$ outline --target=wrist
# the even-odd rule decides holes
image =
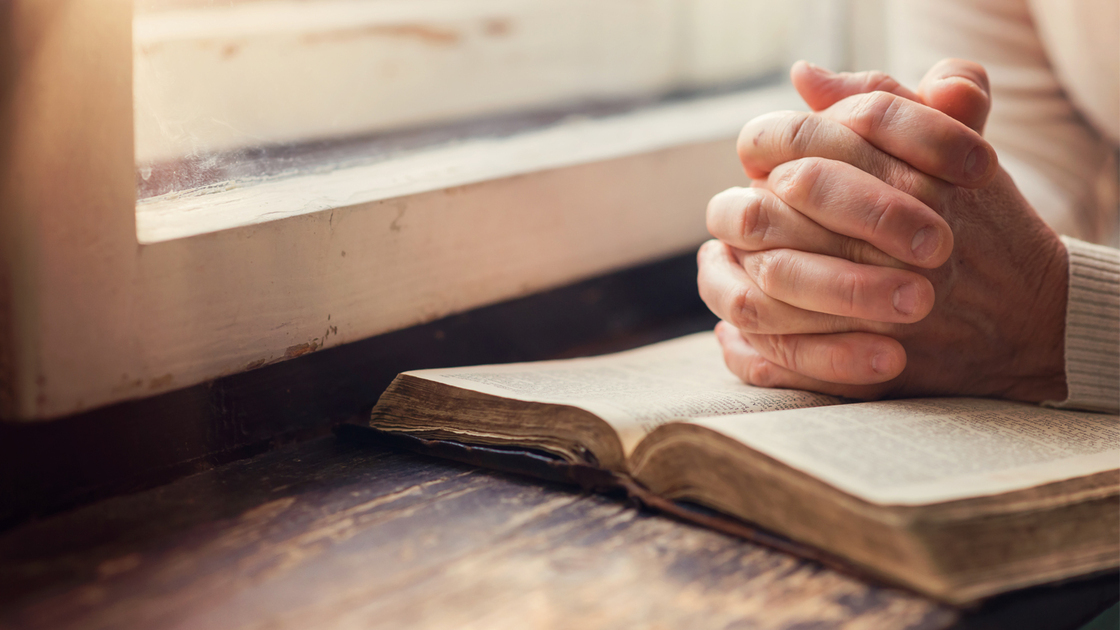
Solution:
[[[1005,391],[1004,398],[1035,403],[1066,400],[1068,393],[1066,374],[1065,345],[1066,323],[1069,289],[1069,257],[1065,247],[1052,231],[1047,230],[1036,266],[1032,266],[1038,279],[1033,292],[1033,306],[1024,314],[1026,319],[1020,341],[1020,351],[1015,361],[1019,368],[1010,370],[1017,375]]]

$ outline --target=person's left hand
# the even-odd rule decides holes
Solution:
[[[987,116],[987,79],[977,65],[949,60],[933,68],[916,95],[881,74],[833,75],[803,65],[794,67],[795,84],[818,113],[781,112],[751,120],[740,135],[739,155],[756,188],[725,190],[709,204],[709,228],[718,239],[700,249],[700,295],[725,322],[716,328],[728,365],[743,380],[758,385],[800,388],[859,398],[939,394],[995,396],[1034,401],[1065,397],[1063,344],[1066,265],[1064,248],[997,165],[995,152],[977,133]],[[967,124],[921,103],[937,103]],[[889,90],[857,93],[869,85]]]

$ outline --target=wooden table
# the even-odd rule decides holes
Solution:
[[[994,599],[978,611],[959,611],[902,591],[868,585],[827,569],[740,540],[635,509],[626,503],[564,487],[375,446],[350,444],[328,436],[198,474],[158,488],[106,500],[16,528],[0,535],[0,627],[73,629],[246,628],[776,628],[805,630],[830,628],[1075,627],[1116,600],[1116,575]]]

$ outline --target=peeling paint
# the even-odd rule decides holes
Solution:
[[[163,388],[171,384],[174,378],[172,374],[169,373],[153,379],[149,382],[149,390],[155,390]]]
[[[291,346],[286,349],[284,357],[286,359],[295,358],[315,351],[321,347],[318,339],[315,339],[310,342]]]
[[[485,21],[483,25],[483,33],[488,36],[496,38],[508,36],[512,30],[510,21],[502,18],[493,18]]]
[[[404,216],[407,210],[407,205],[400,205],[397,209],[397,215],[391,223],[389,228],[393,232],[398,233],[402,231],[403,227],[400,223]]]
[[[127,374],[122,376],[123,382],[113,387],[112,391],[115,393],[126,393],[133,390],[142,389],[144,382],[142,378],[138,378],[130,380],[127,380]]]
[[[302,38],[303,43],[312,45],[316,44],[336,42],[369,37],[390,37],[416,39],[428,44],[443,46],[449,46],[459,43],[462,34],[454,30],[422,24],[394,24],[390,25],[372,25],[363,27],[319,33],[308,34]]]

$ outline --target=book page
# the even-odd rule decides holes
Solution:
[[[819,409],[787,411],[761,415],[703,419],[692,422],[721,433],[849,493],[879,504],[915,505],[1001,493],[1118,468],[1120,464],[1120,416],[1050,409],[1027,404],[988,400],[959,398],[955,399],[925,399],[852,404]]]
[[[647,433],[663,423],[678,419],[798,408],[839,403],[841,399],[807,392],[758,388],[746,385],[730,373],[724,364],[720,348],[712,332],[696,334],[628,351],[596,357],[542,362],[423,370],[406,373],[457,387],[512,399],[567,405],[583,409],[601,417],[617,431],[626,457]]]

